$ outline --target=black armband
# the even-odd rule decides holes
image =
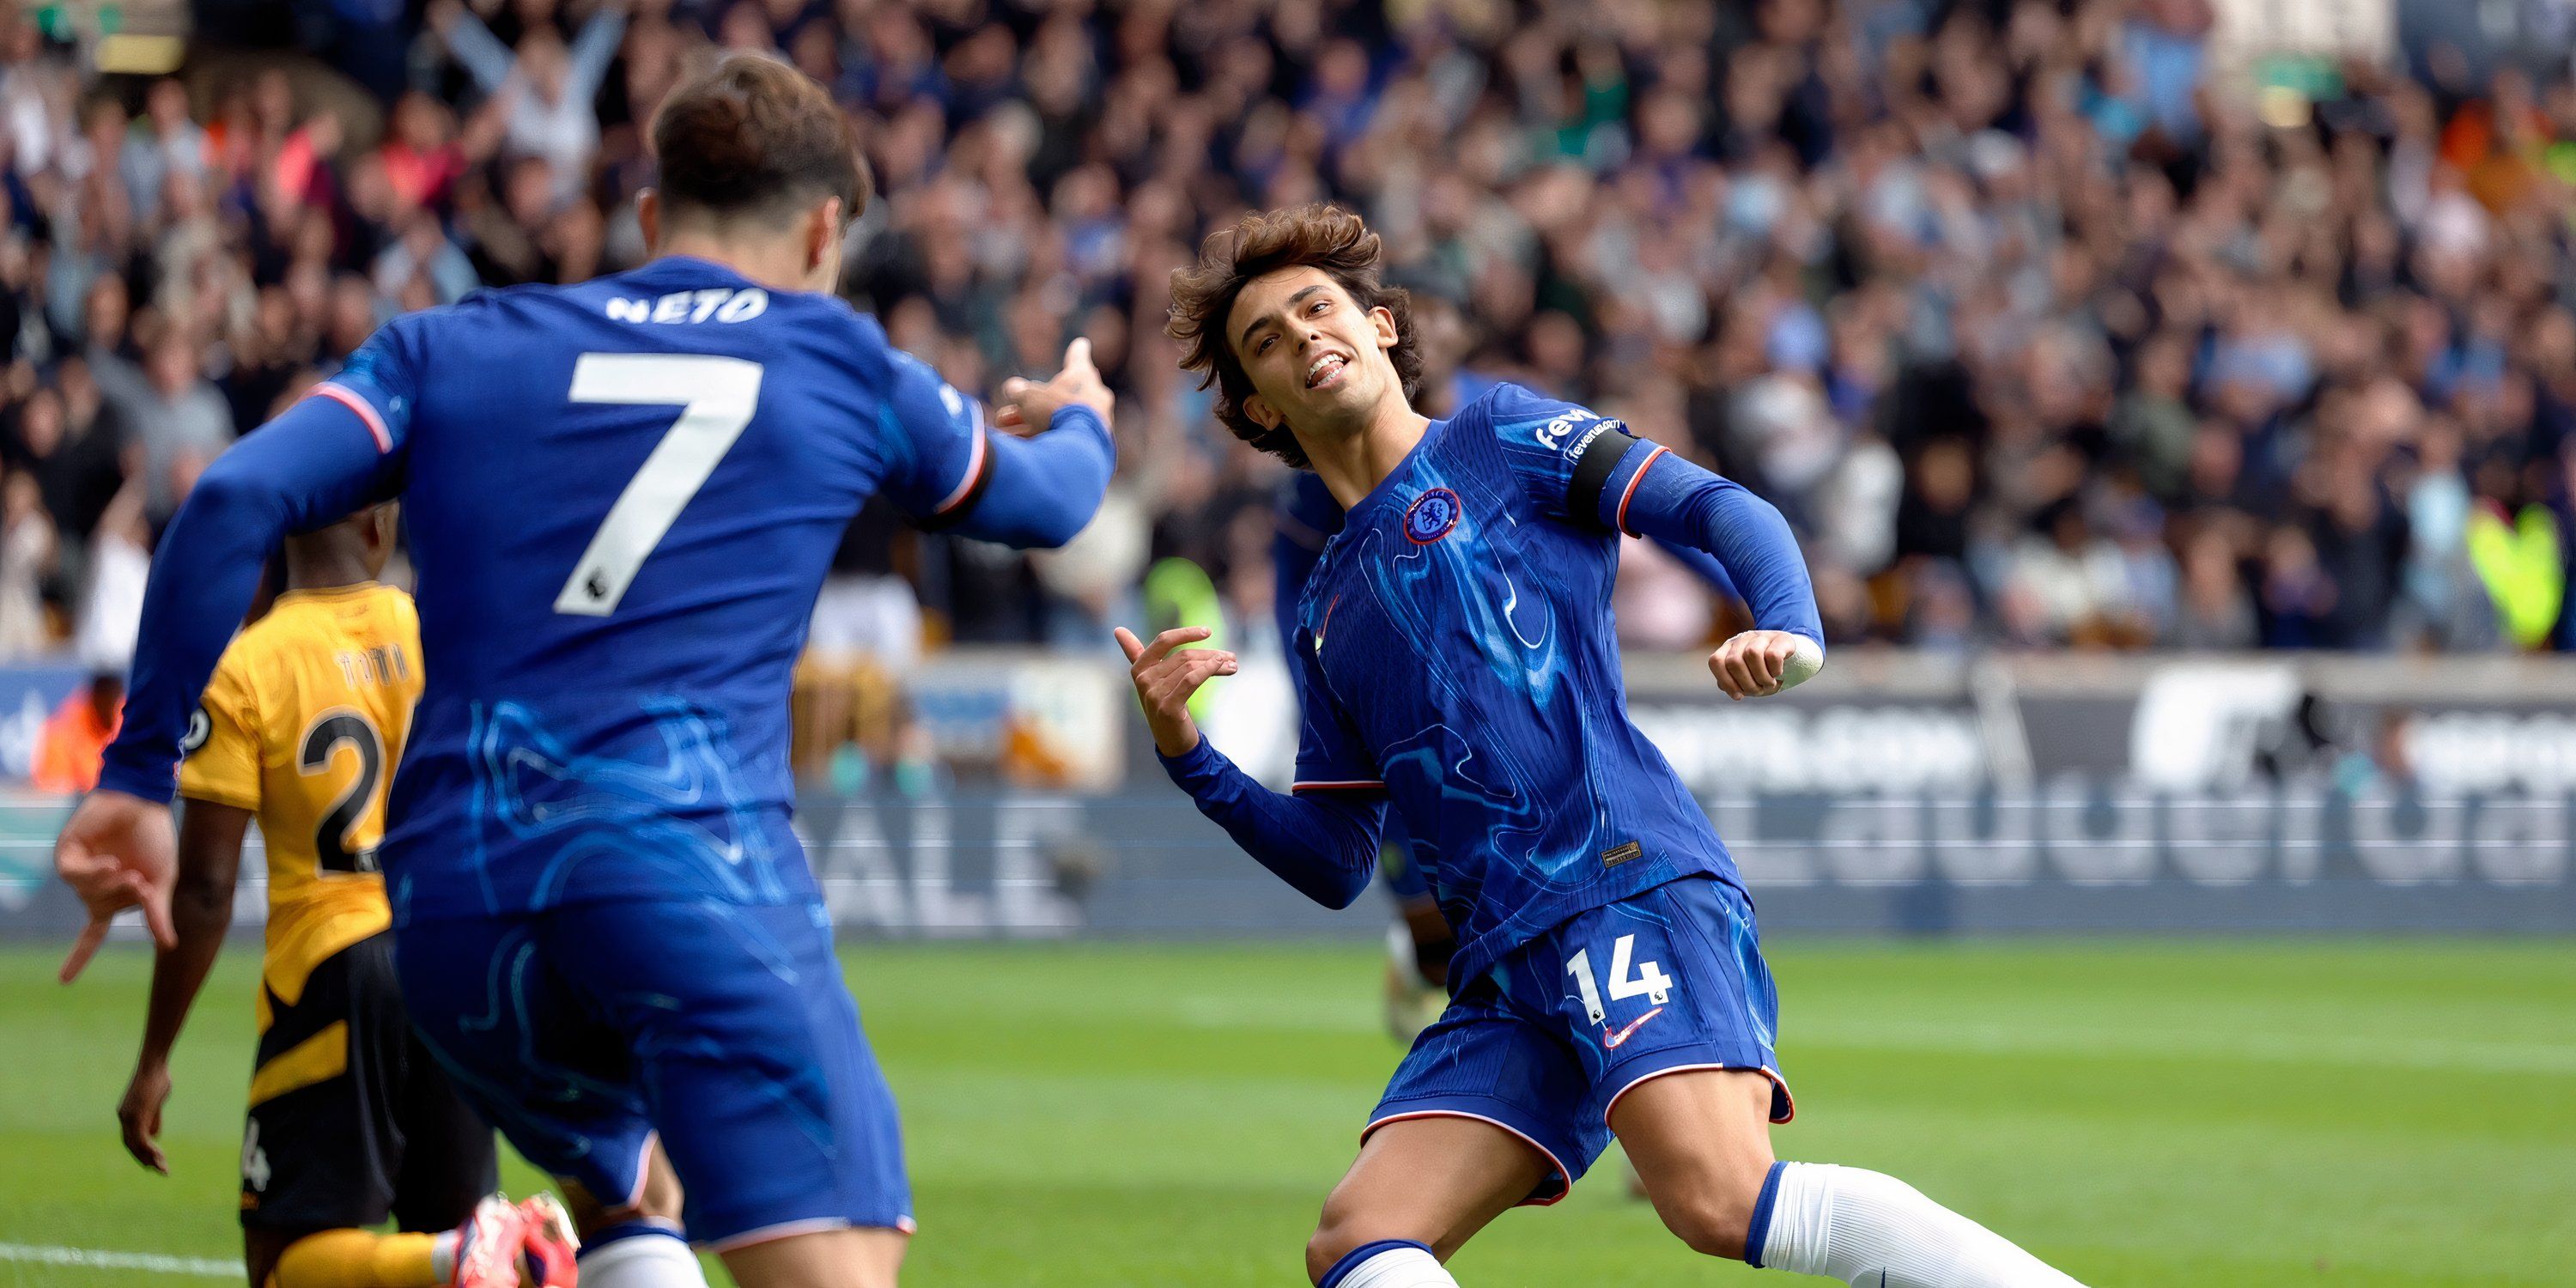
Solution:
[[[1582,449],[1577,459],[1567,494],[1566,512],[1579,524],[1607,529],[1600,516],[1603,493],[1622,458],[1639,440],[1629,435],[1617,421],[1607,421]]]

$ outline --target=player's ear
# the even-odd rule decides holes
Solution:
[[[839,197],[827,197],[811,212],[807,230],[807,265],[810,270],[823,268],[839,241],[842,203]]]
[[[1400,336],[1392,310],[1378,305],[1368,310],[1369,320],[1376,333],[1378,347],[1384,350],[1392,350],[1399,342]]]
[[[1265,430],[1275,430],[1280,427],[1281,417],[1277,410],[1258,393],[1246,396],[1240,404],[1244,414]]]
[[[660,211],[658,193],[655,189],[649,187],[639,190],[637,200],[637,216],[639,228],[648,256],[657,252],[661,238]]]

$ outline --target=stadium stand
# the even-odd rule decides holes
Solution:
[[[699,47],[772,49],[831,86],[859,123],[885,199],[857,226],[849,292],[967,389],[1048,367],[1069,333],[1091,334],[1122,400],[1123,478],[1095,530],[1068,552],[1031,558],[864,522],[845,550],[834,640],[912,631],[911,590],[930,641],[1096,644],[1157,558],[1196,562],[1238,622],[1265,619],[1269,506],[1279,471],[1215,426],[1160,334],[1165,278],[1206,228],[1246,206],[1334,198],[1366,212],[1432,325],[1435,407],[1503,377],[1589,402],[1775,499],[1806,537],[1835,642],[2119,648],[2548,649],[2576,646],[2564,598],[2576,414],[2576,320],[2563,205],[2576,165],[2576,84],[2559,75],[2328,64],[2321,89],[2221,92],[2204,0],[2038,4],[1769,0],[1757,4],[1217,3],[1029,8],[989,1],[437,4],[367,20],[352,6],[209,6],[175,75],[106,74],[100,8],[14,9],[0,36],[6,235],[0,242],[0,657],[64,655],[114,670],[150,536],[209,456],[325,373],[382,319],[487,285],[578,279],[638,258],[632,196],[652,175],[638,126]],[[1728,620],[1692,580],[1639,551],[1623,592],[1632,643],[1696,645]]]

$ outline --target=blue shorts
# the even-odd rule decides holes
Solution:
[[[1437,1115],[1491,1121],[1546,1155],[1552,1170],[1524,1203],[1557,1202],[1608,1145],[1610,1112],[1624,1091],[1662,1074],[1698,1069],[1756,1070],[1773,1082],[1772,1122],[1789,1122],[1795,1107],[1773,1051],[1778,1001],[1745,895],[1714,877],[1685,877],[1574,917],[1507,954],[1488,975],[1466,984],[1440,1018],[1418,1036],[1361,1135],[1393,1121]]]
[[[832,952],[827,917],[816,902],[773,906],[705,902],[604,902],[508,918],[424,921],[405,926],[394,937],[403,994],[417,1029],[465,1096],[528,1159],[551,1174],[577,1181],[604,1204],[631,1204],[640,1197],[643,1161],[657,1135],[683,1184],[688,1237],[720,1250],[805,1231],[854,1226],[910,1230],[913,1226],[896,1109]]]

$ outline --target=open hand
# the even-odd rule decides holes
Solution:
[[[1047,429],[1055,413],[1069,405],[1089,406],[1106,425],[1110,420],[1114,400],[1092,360],[1090,340],[1076,337],[1066,349],[1063,370],[1044,384],[1017,377],[1005,381],[1000,390],[1001,403],[992,420],[997,427],[1029,434]]]
[[[1185,649],[1179,646],[1211,638],[1211,630],[1201,627],[1182,627],[1162,632],[1150,643],[1143,643],[1129,630],[1120,626],[1114,635],[1131,664],[1131,676],[1158,750],[1166,757],[1179,757],[1197,746],[1200,736],[1186,704],[1208,679],[1237,672],[1236,655],[1223,650]]]
[[[168,1173],[166,1158],[155,1140],[161,1128],[162,1111],[171,1091],[171,1082],[166,1064],[151,1063],[137,1066],[117,1110],[125,1146],[138,1163],[164,1175]]]
[[[81,801],[59,835],[55,847],[56,872],[89,909],[90,919],[60,970],[60,980],[67,984],[76,978],[105,939],[113,917],[124,909],[139,906],[154,940],[165,949],[177,945],[171,910],[176,864],[176,837],[169,807],[118,791],[99,789]]]
[[[1709,656],[1708,665],[1722,691],[1735,700],[1775,695],[1811,676],[1822,664],[1821,648],[1805,637],[1783,631],[1751,630],[1729,637]]]

